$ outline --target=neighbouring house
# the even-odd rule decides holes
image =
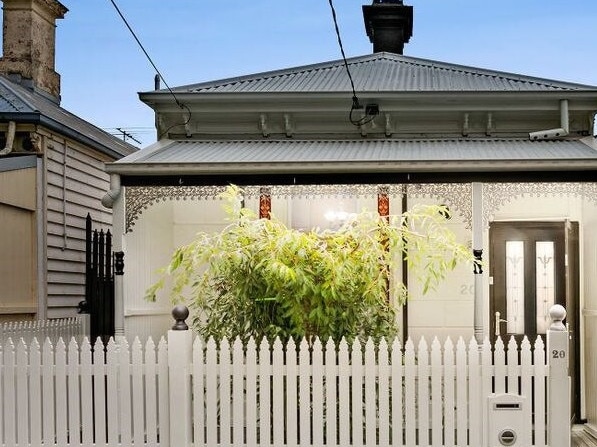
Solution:
[[[85,218],[89,212],[94,222],[107,230],[112,224],[112,211],[102,207],[100,201],[109,185],[109,177],[104,170],[104,164],[131,154],[136,148],[112,136],[60,107],[60,75],[54,71],[55,34],[56,20],[64,17],[67,9],[56,0],[3,0],[3,51],[0,63],[0,320],[41,319],[76,315],[78,303],[85,299]]]
[[[124,274],[116,280],[116,334],[160,336],[171,324],[171,304],[164,295],[155,304],[144,301],[144,292],[157,278],[155,270],[167,264],[174,248],[189,240],[197,230],[218,230],[224,223],[216,196],[230,183],[244,186],[246,204],[267,217],[270,212],[296,228],[335,226],[346,214],[364,207],[393,215],[420,203],[447,204],[454,213],[449,225],[483,262],[482,269],[459,267],[438,290],[424,296],[405,267],[395,273],[408,283],[412,298],[402,312],[403,335],[415,338],[475,337],[479,342],[498,336],[535,339],[545,334],[551,304],[565,304],[571,335],[572,410],[577,421],[588,420],[587,427],[597,432],[597,251],[597,141],[593,135],[597,108],[597,87],[403,56],[402,51],[412,32],[412,8],[399,2],[377,2],[363,7],[366,29],[374,44],[374,53],[346,60],[359,98],[355,102],[345,63],[341,60],[173,88],[177,101],[167,89],[141,93],[139,98],[155,110],[158,142],[107,167],[112,183],[105,202],[114,208],[115,248],[124,258]]]

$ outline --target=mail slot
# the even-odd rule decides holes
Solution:
[[[516,410],[521,410],[522,408],[521,404],[519,403],[513,403],[507,402],[509,403],[495,403],[494,405],[494,409],[497,410],[509,410],[507,409]]]
[[[487,423],[488,431],[488,447],[513,447],[526,446],[530,445],[530,420],[526,405],[526,397],[516,394],[493,394],[488,397],[488,419]]]

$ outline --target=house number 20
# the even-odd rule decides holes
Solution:
[[[566,357],[566,352],[563,350],[552,350],[552,358],[557,359],[562,359]]]

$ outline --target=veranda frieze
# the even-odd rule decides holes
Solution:
[[[394,197],[401,197],[405,194],[411,198],[435,198],[461,216],[467,228],[472,227],[472,183],[429,183],[427,184],[401,184],[379,185],[375,184],[345,185],[273,185],[267,187],[269,194],[276,198],[310,198],[375,197],[381,193]],[[495,212],[512,200],[526,196],[539,197],[570,196],[588,199],[597,205],[597,183],[485,183],[483,187],[483,220],[485,227]],[[127,187],[125,191],[126,199],[126,232],[130,232],[136,221],[147,207],[170,200],[176,201],[185,200],[218,200],[221,193],[225,190],[226,186],[145,186],[141,187]],[[264,186],[244,186],[245,198],[260,199]]]
[[[597,205],[597,183],[578,183],[568,182],[566,183],[547,182],[543,183],[488,183],[483,185],[483,222],[486,227],[492,219],[494,214],[501,208],[514,200],[524,197],[573,197],[585,199],[590,201]]]

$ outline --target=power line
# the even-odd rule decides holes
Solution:
[[[176,124],[168,128],[158,139],[174,127],[179,126],[186,126],[190,122],[191,116],[191,112],[189,108],[184,104],[180,102],[175,94],[168,84],[158,68],[157,67],[143,45],[140,40],[114,0],[109,0],[118,14],[128,29],[142,51],[156,72],[159,77],[163,82],[174,99],[177,105],[182,109],[186,109],[188,116],[185,122],[180,124]]]
[[[156,72],[164,83],[178,105],[181,107],[183,107],[170,87],[146,50],[134,31],[116,3],[115,0],[110,0],[113,6],[137,43],[138,45],[145,55],[147,59],[153,67]]]
[[[374,116],[365,116],[359,119],[354,119],[353,116],[354,111],[363,108],[359,101],[352,76],[349,67],[345,53],[338,23],[337,16],[333,2],[333,0],[328,0],[331,11],[338,43],[340,49],[344,64],[351,86],[353,96],[351,109],[349,115],[349,119],[352,124],[356,126],[361,126],[370,122],[374,119]]]

